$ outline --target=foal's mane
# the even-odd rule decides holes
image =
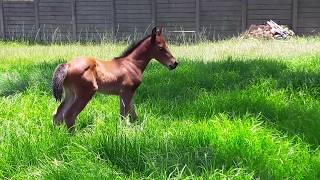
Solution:
[[[131,53],[140,45],[148,38],[152,35],[149,35],[140,40],[132,43],[122,52],[120,56],[116,57],[115,59],[123,58],[127,56]]]

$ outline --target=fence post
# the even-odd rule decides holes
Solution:
[[[152,7],[152,28],[156,26],[157,24],[157,11],[156,13],[157,6],[157,2],[156,1],[158,0],[151,0],[152,5],[151,9]]]
[[[72,18],[72,37],[75,42],[77,38],[76,37],[77,33],[77,29],[76,14],[76,0],[71,0],[71,4]]]
[[[246,31],[247,27],[247,15],[248,17],[247,12],[248,4],[248,0],[242,0],[242,32]]]
[[[292,28],[295,33],[297,31],[298,19],[298,0],[293,0],[292,3],[293,3],[292,8]]]
[[[112,24],[111,22],[112,30],[112,35],[115,40],[116,36],[115,38],[116,34],[116,6],[115,2],[116,4],[115,0],[113,0],[111,1],[112,11]]]
[[[35,37],[34,41],[35,40],[36,41],[38,36],[40,32],[40,28],[39,15],[39,0],[34,0],[34,10],[35,26],[35,31],[36,29],[35,34],[36,32]]]
[[[39,20],[39,0],[34,0],[34,13],[35,23],[35,27],[36,31],[38,31],[40,27]]]
[[[195,10],[196,16],[195,22],[196,28],[196,32],[199,33],[200,29],[200,0],[195,0],[196,2],[196,12]]]
[[[0,0],[0,36],[1,38],[5,38],[5,24],[4,20],[3,7],[3,0]]]

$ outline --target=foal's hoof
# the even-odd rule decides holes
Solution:
[[[53,126],[56,127],[61,126],[62,123],[58,122],[54,120],[53,121]]]
[[[131,126],[132,123],[131,123],[129,118],[128,117],[124,118],[123,117],[119,119],[121,120],[119,121],[120,125]]]
[[[53,121],[53,126],[56,126],[54,127],[59,126],[63,123],[63,120],[60,119],[55,116],[54,115],[53,119],[52,123]]]
[[[130,117],[129,119],[130,123],[136,123],[138,118],[136,117],[138,116],[133,116],[135,117]]]

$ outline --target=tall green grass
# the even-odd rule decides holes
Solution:
[[[22,43],[6,42],[0,44],[0,177],[18,179],[94,179],[98,178],[119,179],[137,178],[148,179],[186,178],[205,179],[251,179],[255,178],[268,179],[320,179],[320,173],[320,120],[320,38],[300,38],[287,41],[232,40],[183,46],[171,45],[170,49],[181,63],[175,71],[168,71],[154,60],[146,70],[142,83],[135,98],[139,119],[137,123],[130,126],[120,123],[118,118],[119,108],[117,97],[97,94],[77,119],[75,134],[69,134],[64,127],[56,128],[52,126],[52,113],[58,104],[51,95],[51,76],[56,65],[76,56],[93,56],[103,59],[109,59],[117,55],[124,49],[126,45],[116,44],[82,45],[78,44],[62,45],[31,45]]]

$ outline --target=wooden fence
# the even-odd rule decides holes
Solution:
[[[263,23],[267,20],[271,19],[281,24],[286,24],[299,34],[316,34],[320,32],[320,0],[0,0],[0,34],[2,38],[10,39],[21,38],[29,38],[37,40],[102,40],[105,38],[121,38],[130,36],[132,37],[145,34],[145,32],[150,30],[152,26],[157,25],[164,26],[167,31],[181,30],[200,33],[211,39],[228,37],[237,35],[245,30],[251,24],[256,24]]]

